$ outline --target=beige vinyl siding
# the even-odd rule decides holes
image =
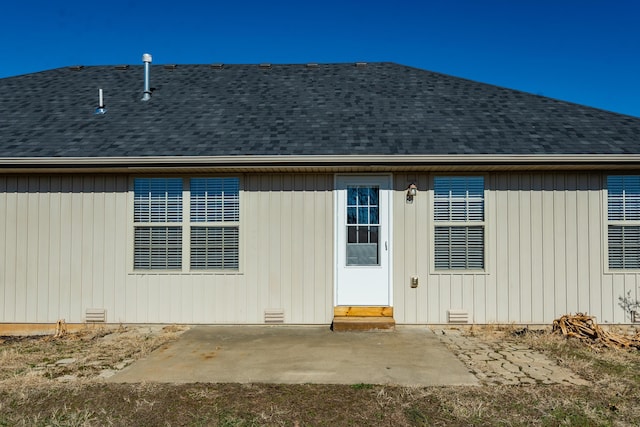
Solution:
[[[526,323],[548,323],[562,314],[580,311],[595,315],[601,323],[625,323],[629,321],[617,302],[630,291],[633,299],[638,298],[639,274],[624,272],[608,272],[603,269],[606,263],[606,214],[604,182],[607,174],[575,173],[485,173],[486,201],[486,239],[487,265],[484,273],[442,272],[431,269],[433,221],[430,181],[429,174],[395,174],[394,233],[396,237],[394,255],[394,315],[398,323],[447,323],[447,309],[467,309],[475,323],[507,322]],[[405,202],[406,187],[415,181],[420,192],[412,205]],[[421,283],[417,289],[410,288],[410,277],[417,274]]]
[[[53,322],[63,318],[68,322],[83,322],[86,308],[105,308],[108,322],[155,323],[263,323],[264,309],[283,309],[286,323],[306,323],[329,324],[332,318],[333,286],[333,201],[332,194],[333,176],[329,174],[272,174],[241,176],[241,265],[239,273],[198,272],[194,273],[132,273],[131,266],[133,214],[130,193],[130,177],[122,175],[86,176],[74,175],[0,176],[0,230],[3,235],[0,245],[0,322]]]
[[[118,266],[125,260],[117,255],[122,253],[124,241],[118,233],[118,222],[126,218],[126,203],[119,203],[124,213],[118,214],[117,191],[123,200],[126,189],[126,177],[69,177],[40,175],[31,177],[15,176],[0,177],[0,224],[4,237],[2,241],[3,254],[0,258],[0,279],[2,283],[0,319],[5,322],[51,322],[63,318],[69,321],[83,318],[84,308],[113,307],[120,284],[125,282],[124,269]]]
[[[130,175],[0,175],[0,322],[9,322],[83,322],[86,308],[106,308],[108,322],[143,323],[263,323],[264,309],[283,309],[286,323],[330,324],[332,318],[334,281],[333,240],[333,174],[240,174],[240,272],[132,272],[132,247],[133,213]],[[637,300],[640,276],[634,272],[606,270],[606,173],[516,173],[485,173],[485,272],[439,271],[433,270],[433,213],[431,191],[432,173],[394,174],[392,240],[394,317],[399,324],[427,324],[447,323],[447,309],[467,309],[474,322],[550,323],[556,316],[580,310],[596,316],[601,323],[624,323],[628,321],[617,302],[629,292]],[[406,188],[414,181],[419,189],[412,205],[406,202]],[[411,276],[420,278],[416,290],[410,287]]]

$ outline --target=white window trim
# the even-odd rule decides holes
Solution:
[[[487,188],[489,180],[487,174],[462,173],[439,173],[435,174],[431,174],[429,178],[428,201],[428,219],[427,223],[429,228],[429,274],[445,276],[460,275],[490,275],[488,262],[489,244],[489,230],[490,205],[489,201],[490,193]],[[435,185],[434,181],[436,177],[455,177],[457,176],[481,176],[484,180],[484,189],[483,193],[484,199],[484,221],[462,222],[455,221],[439,222],[435,222]],[[482,226],[484,229],[484,234],[483,269],[436,269],[435,264],[435,227],[438,226]]]
[[[243,227],[246,223],[244,210],[244,174],[210,175],[185,175],[165,174],[143,175],[129,175],[127,202],[127,270],[129,275],[230,275],[243,275],[245,262],[245,247]],[[134,182],[136,178],[181,178],[183,182],[183,199],[182,222],[158,223],[158,226],[174,226],[182,228],[182,268],[170,270],[143,270],[134,268],[135,229],[136,225],[134,221]],[[232,227],[237,225],[239,250],[238,257],[238,269],[202,269],[190,270],[190,251],[191,225],[196,224],[200,226],[217,226],[222,223],[191,222],[190,213],[190,178],[224,178],[231,177],[239,179],[239,222],[225,222],[224,225]]]
[[[608,179],[610,176],[633,175],[638,176],[640,173],[606,173],[602,175],[602,216],[603,220],[602,235],[603,258],[602,258],[604,274],[615,275],[635,274],[640,273],[640,268],[622,268],[620,269],[610,268],[609,263],[609,225],[618,226],[640,226],[640,220],[634,221],[615,220],[610,222],[609,217],[609,208],[608,203],[609,199],[608,184]]]

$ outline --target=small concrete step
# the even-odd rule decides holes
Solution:
[[[395,328],[395,322],[392,317],[384,316],[335,316],[333,320],[332,330],[337,332],[348,331],[393,331]]]

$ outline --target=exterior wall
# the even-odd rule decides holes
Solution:
[[[108,322],[139,323],[263,323],[265,309],[284,309],[286,323],[330,324],[333,316],[333,238],[334,210],[332,190],[335,177],[331,174],[248,174],[241,177],[241,271],[237,273],[133,273],[130,268],[132,213],[129,177],[109,175],[0,176],[0,322],[50,323],[62,318],[69,322],[83,322],[86,308],[106,308]],[[606,174],[572,173],[485,173],[486,199],[486,271],[482,273],[440,273],[432,268],[432,174],[394,174],[393,211],[393,285],[394,317],[399,324],[447,323],[447,309],[467,309],[474,323],[547,323],[568,312],[586,312],[597,317],[600,323],[625,323],[629,320],[617,302],[630,291],[632,299],[638,299],[639,274],[610,272],[606,268],[606,213],[604,185]],[[412,205],[405,202],[406,187],[414,181],[420,190]],[[410,276],[419,276],[419,287],[410,288]]]
[[[437,272],[431,267],[432,238],[431,175],[395,174],[394,223],[395,248],[394,257],[394,316],[398,323],[447,323],[447,309],[466,309],[474,323],[548,323],[563,314],[581,312],[596,316],[600,323],[626,323],[630,321],[618,303],[630,290],[632,299],[638,299],[639,274],[607,271],[606,250],[606,194],[603,189],[607,174],[571,173],[497,173],[485,174],[486,270],[483,274]],[[405,203],[406,187],[415,181],[421,191],[412,204]],[[419,276],[419,286],[413,290],[410,286],[410,277]]]
[[[132,209],[128,176],[0,176],[0,256],[0,322],[51,323],[63,318],[68,322],[83,322],[86,308],[106,308],[108,322],[139,323],[263,323],[265,309],[283,309],[286,323],[330,323],[332,319],[333,248],[332,243],[333,225],[333,175],[250,175],[242,177],[241,204],[241,265],[239,273],[215,274],[132,273],[129,257],[131,250]]]

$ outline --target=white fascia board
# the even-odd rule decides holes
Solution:
[[[98,166],[102,167],[135,165],[139,166],[150,165],[183,166],[194,165],[211,166],[218,165],[223,166],[244,165],[248,166],[285,165],[299,166],[324,164],[333,165],[416,164],[506,164],[521,164],[544,163],[550,164],[581,163],[591,164],[596,163],[633,163],[640,162],[640,155],[455,155],[407,155],[387,156],[369,155],[347,156],[211,156],[207,157],[193,156],[183,156],[171,157],[167,156],[151,157],[38,157],[0,158],[0,166]]]
[[[527,165],[553,165],[636,164],[640,164],[640,154],[584,154],[586,155],[570,154],[566,155],[363,155],[344,156],[334,155],[320,155],[298,156],[279,155],[275,156],[156,156],[132,157],[0,157],[0,168],[40,168],[53,167],[76,168],[147,167],[195,167],[200,166],[245,167],[294,166],[298,168],[324,166],[339,166],[352,165],[356,166],[447,165]]]

